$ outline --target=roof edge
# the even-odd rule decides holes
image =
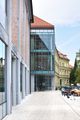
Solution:
[[[31,28],[34,29],[38,29],[36,28],[42,29],[46,29],[46,28],[50,29],[54,29],[55,28],[54,25],[53,25],[50,23],[41,18],[34,15],[34,23],[31,24]],[[41,23],[40,24],[40,22],[41,22]]]

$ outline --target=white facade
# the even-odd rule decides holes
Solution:
[[[7,0],[7,17],[4,13],[5,17],[4,19],[4,17],[2,18],[5,22],[5,24],[3,24],[1,18],[0,20],[0,40],[6,47],[5,52],[6,50],[5,54],[6,58],[5,59],[6,70],[5,77],[6,81],[5,85],[6,93],[6,105],[5,109],[3,112],[1,107],[3,106],[0,106],[1,109],[0,110],[0,120],[8,114],[10,114],[12,111],[12,107],[20,103],[23,98],[25,98],[26,95],[30,94],[30,67],[29,69],[30,64],[27,65],[26,61],[25,63],[25,60],[20,53],[20,51],[16,48],[12,42],[12,27],[11,29],[12,25],[12,0]],[[28,10],[26,14],[28,19],[28,21],[27,19],[29,25],[27,25],[29,26],[23,25],[25,26],[25,30],[24,33],[28,33],[27,34],[28,38],[27,37],[28,43],[30,38],[29,36],[30,36],[29,32],[30,30],[30,19],[29,21],[30,16],[28,12]],[[26,30],[27,29],[29,30],[29,31],[25,32]],[[24,34],[24,38],[24,40],[26,36]],[[28,62],[29,60],[31,58],[28,58]],[[1,7],[0,6],[0,11],[1,11]],[[5,110],[5,113],[6,111],[5,116],[4,113]],[[21,70],[21,66],[22,64],[22,68]],[[0,90],[0,92],[4,92],[2,91]],[[21,36],[19,36],[18,39],[20,39],[19,37]],[[3,0],[4,3],[5,0]],[[0,3],[2,2],[1,0]],[[1,55],[1,50],[0,53]],[[2,5],[1,3],[0,5]],[[18,22],[20,22],[19,20]],[[29,27],[28,29],[27,27],[28,27]],[[1,48],[1,44],[0,46]],[[4,115],[3,117],[2,115]],[[25,1],[24,2],[25,4]],[[1,15],[1,12],[0,13]]]

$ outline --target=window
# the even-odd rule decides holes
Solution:
[[[33,34],[34,30],[31,30],[31,70],[48,70],[46,71],[50,70],[50,71],[54,69],[54,57],[52,53],[54,50],[54,43],[53,34],[50,33],[54,31],[50,30],[47,30],[49,29],[43,30],[38,30],[40,29],[36,30],[35,29],[35,34]]]
[[[24,64],[20,63],[20,87],[21,99],[22,97],[22,71],[23,73],[22,69],[23,65]]]
[[[62,63],[62,66],[64,66],[64,63]]]
[[[47,53],[41,52],[39,53],[32,53],[31,56],[31,70],[51,70],[51,54],[46,52]]]
[[[48,51],[54,50],[54,45],[55,45],[54,43],[54,39],[53,34],[50,34],[52,33],[47,30],[35,30],[35,34],[34,35],[33,30],[31,30],[31,50],[36,49],[50,50]],[[43,32],[42,33],[42,31],[43,31]]]
[[[0,120],[6,115],[6,101],[7,103],[6,94],[6,63],[5,65],[6,61],[5,63],[6,60],[5,55],[5,51],[6,47],[4,43],[0,40]]]

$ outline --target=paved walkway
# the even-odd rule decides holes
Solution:
[[[80,120],[80,116],[77,114],[76,113],[67,103],[64,99],[59,91],[50,91],[48,92],[36,92],[31,95],[30,95],[27,97],[26,98],[21,104],[13,108],[13,110],[12,114],[7,116],[4,120]]]

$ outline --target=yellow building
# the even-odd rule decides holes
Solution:
[[[56,49],[55,50],[55,88],[60,88],[62,86],[68,85],[67,86],[69,85],[69,80],[70,74],[72,67],[69,63],[69,59],[66,57],[68,56],[60,52]]]

